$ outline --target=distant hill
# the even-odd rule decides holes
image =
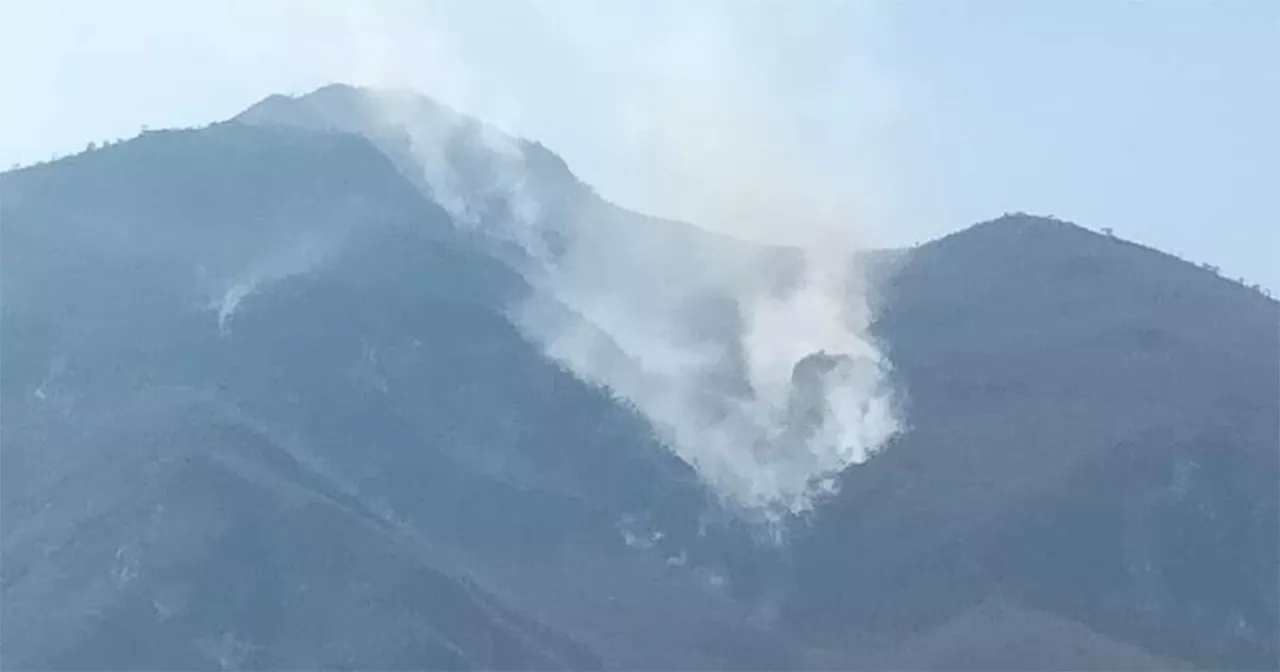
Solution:
[[[820,511],[798,553],[800,587],[791,613],[807,627],[853,622],[870,629],[914,628],[936,623],[1000,590],[1166,655],[1213,666],[1256,668],[1277,657],[1278,478],[1280,314],[1274,301],[1186,262],[1057,220],[1009,215],[915,249],[886,286],[878,328],[909,394],[911,429],[894,447],[865,467],[847,472],[840,498]]]
[[[3,234],[3,516],[5,661],[19,667],[192,668],[218,662],[204,642],[230,636],[236,659],[258,667],[488,667],[499,664],[486,640],[468,641],[426,626],[441,619],[482,632],[528,616],[494,616],[460,585],[494,585],[510,564],[530,569],[569,552],[603,568],[589,583],[573,571],[539,578],[558,605],[551,619],[540,604],[498,597],[543,620],[632,619],[629,602],[598,603],[608,585],[678,580],[687,599],[650,613],[686,633],[683,645],[637,636],[590,653],[544,627],[517,636],[527,644],[501,654],[510,667],[645,665],[660,651],[673,664],[781,666],[786,648],[746,621],[745,609],[711,587],[700,566],[672,567],[663,554],[636,559],[623,534],[665,533],[662,547],[708,563],[728,548],[751,549],[750,539],[731,530],[700,538],[698,515],[709,504],[692,472],[653,440],[645,424],[601,390],[579,383],[526,342],[504,316],[505,298],[526,291],[520,276],[457,228],[372,146],[355,136],[231,123],[193,131],[160,132],[56,163],[0,175]],[[182,591],[237,576],[245,562],[275,568],[245,589],[262,596],[212,621],[213,603],[187,602],[187,608],[143,608],[176,581]],[[307,611],[344,611],[359,602],[367,632],[399,633],[376,645],[357,628],[301,625],[294,634],[249,614],[290,612],[301,583],[316,589]],[[329,555],[346,536],[383,558],[358,597],[327,566],[304,564],[294,553]],[[421,572],[452,588],[457,598],[411,597],[397,578]],[[179,523],[203,541],[178,555],[146,550]],[[114,636],[159,637],[164,631],[191,641],[160,650],[108,645]],[[309,533],[277,551],[273,540],[289,532],[298,499],[310,504]],[[118,550],[138,554],[128,590],[107,582]],[[226,482],[195,504],[186,503],[188,478]],[[250,497],[262,498],[271,523],[226,507]],[[305,631],[332,644],[307,650],[294,645]],[[155,510],[180,512],[177,519],[152,530]],[[560,595],[566,582],[584,594],[576,603]],[[140,481],[151,484],[136,504],[128,497]],[[172,396],[201,400],[174,406]]]
[[[196,130],[163,131],[40,166],[0,174],[0,618],[4,666],[25,669],[381,668],[872,669],[1167,669],[1180,666],[1270,668],[1278,658],[1280,315],[1276,302],[1175,258],[1057,220],[1019,215],[986,222],[917,248],[867,254],[878,289],[876,334],[889,349],[910,427],[886,452],[843,474],[840,494],[791,527],[787,547],[758,542],[758,530],[723,513],[690,469],[659,443],[643,418],[607,390],[581,382],[546,358],[509,320],[510,302],[530,292],[531,251],[556,257],[566,235],[634,248],[636,264],[659,257],[675,279],[696,273],[706,256],[787,264],[788,253],[625,211],[600,198],[544,146],[497,133],[423,98],[333,86],[299,98],[271,97],[233,120]],[[421,171],[422,143],[443,158],[453,190],[443,195]],[[370,96],[397,96],[397,119],[374,117]],[[526,214],[511,193],[541,205]]]

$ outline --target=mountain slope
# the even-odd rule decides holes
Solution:
[[[149,134],[131,143],[0,177],[3,225],[3,448],[4,656],[6,665],[28,668],[139,668],[372,666],[377,667],[596,667],[598,661],[567,640],[504,612],[455,574],[440,573],[439,563],[322,469],[296,436],[246,414],[228,391],[248,354],[226,346],[236,318],[224,295],[253,304],[252,291],[316,271],[328,260],[391,234],[435,248],[454,233],[378,153],[356,138],[217,127],[201,131]],[[458,257],[450,279],[464,280],[475,271],[504,287],[500,265],[488,274]],[[486,290],[477,281],[467,289],[473,296]],[[432,293],[427,271],[422,296]]]
[[[831,622],[872,629],[916,628],[936,623],[1000,590],[1167,655],[1208,665],[1265,666],[1277,656],[1277,452],[1280,351],[1276,302],[1179,260],[1055,220],[1010,215],[913,250],[887,286],[879,329],[908,392],[911,430],[877,460],[846,475],[841,497],[822,510],[798,552],[800,587],[791,613],[808,627]]]
[[[1280,352],[1277,303],[1176,259],[1050,219],[1006,216],[912,250],[869,255],[880,294],[876,335],[889,348],[910,426],[886,452],[843,474],[840,494],[791,527],[788,547],[759,543],[758,530],[722,513],[690,468],[659,443],[634,409],[553,364],[510,320],[544,254],[562,260],[570,238],[586,258],[617,244],[603,296],[661,265],[663,282],[697,281],[710,259],[787,265],[790,254],[621,210],[590,192],[549,149],[494,132],[420,98],[401,98],[395,124],[372,114],[367,92],[338,85],[298,98],[272,97],[230,122],[196,130],[149,133],[123,144],[0,176],[0,396],[0,519],[5,663],[30,668],[380,667],[595,667],[687,669],[831,667],[1085,669],[1181,666],[1268,668],[1277,658],[1277,453]],[[718,328],[719,313],[700,311],[689,333]],[[422,173],[424,151],[450,179]]]
[[[108,149],[0,176],[3,234],[3,522],[6,581],[5,623],[25,622],[53,639],[45,645],[6,627],[5,657],[28,666],[200,667],[227,625],[197,620],[174,630],[143,608],[170,565],[140,558],[133,589],[102,582],[115,562],[103,548],[143,548],[172,529],[147,532],[144,510],[168,509],[196,536],[250,538],[235,554],[193,549],[177,584],[214,587],[241,564],[261,562],[331,588],[306,606],[306,612],[344,612],[356,601],[375,600],[365,627],[293,625],[298,598],[285,587],[272,587],[271,617],[253,620],[248,605],[226,618],[243,624],[226,641],[254,666],[315,666],[338,660],[361,667],[556,666],[652,666],[659,650],[673,666],[782,665],[787,647],[747,621],[746,610],[707,584],[699,570],[736,537],[734,532],[697,533],[705,496],[692,473],[652,439],[646,425],[602,391],[583,384],[543,357],[504,317],[508,298],[527,291],[520,277],[460,229],[370,145],[356,136],[231,123],[199,130],[150,134]],[[501,655],[443,634],[403,630],[405,623],[453,622],[474,632],[510,630],[466,593],[439,604],[409,587],[467,581],[487,588],[508,570],[572,553],[599,567],[592,581],[555,568],[538,578],[556,602],[554,621],[572,624],[633,620],[641,582],[671,582],[698,590],[648,613],[685,626],[683,645],[643,636],[595,640],[591,656],[542,629],[519,626],[522,640]],[[347,543],[371,550],[350,572],[374,571],[360,595],[339,588],[343,575],[307,563],[308,556],[338,554]],[[174,389],[206,401],[180,411],[149,400],[131,432],[115,439],[95,438],[109,417]],[[304,465],[309,490],[342,493],[342,507],[321,507],[301,521],[293,515],[294,463]],[[157,475],[159,492],[135,502],[127,495],[141,471],[188,456],[200,466]],[[189,504],[185,488],[164,483],[229,480],[221,465],[227,450],[236,455],[230,483]],[[667,537],[643,554],[626,545],[623,523],[640,535],[661,528]],[[154,638],[177,637],[167,650],[107,646],[112,637]],[[522,593],[496,599],[544,621],[544,603]],[[67,548],[47,573],[21,571],[51,545]],[[83,525],[103,525],[112,535],[86,548],[73,543]],[[268,517],[216,513],[242,499],[258,501]],[[157,434],[160,452],[134,456],[138,432]],[[283,550],[272,542],[300,525],[314,531]],[[41,513],[41,501],[72,507],[55,526]],[[308,633],[329,632],[330,647],[302,653]],[[426,556],[403,551],[405,533],[432,546]],[[623,599],[599,604],[600,586],[624,587]],[[369,512],[382,523],[353,525],[349,511]],[[665,554],[687,553],[691,567],[667,566]],[[238,438],[245,423],[272,440]],[[50,592],[68,595],[66,605],[50,608]],[[101,605],[74,601],[86,591],[100,596]],[[234,421],[218,420],[218,408],[234,408]],[[376,644],[365,632],[397,633]],[[756,655],[733,662],[748,642]],[[559,597],[571,583],[583,597]],[[71,541],[46,541],[46,534],[68,534]],[[441,647],[463,652],[446,662]]]
[[[1177,660],[1155,656],[1143,649],[1088,629],[1078,622],[996,597],[985,600],[938,625],[919,632],[899,633],[848,633],[812,650],[808,668],[947,670],[1023,670],[1027,669],[1074,670],[1167,670],[1190,669],[1188,665]]]
[[[20,496],[8,495],[4,545],[4,647],[6,665],[16,669],[216,669],[374,666],[385,669],[594,668],[601,664],[580,646],[501,607],[464,578],[439,572],[440,560],[413,538],[304,465],[274,437],[238,412],[191,390],[154,389],[101,409],[78,409],[97,420],[86,435],[52,429],[41,433],[66,451],[102,457],[96,464],[78,466]]]

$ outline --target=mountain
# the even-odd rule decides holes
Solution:
[[[1026,607],[1010,600],[997,597],[985,600],[936,625],[919,632],[905,633],[845,633],[841,640],[812,652],[807,668],[818,669],[1003,670],[1025,670],[1031,660],[1039,669],[1172,671],[1191,668],[1183,662],[1154,655],[1144,649],[1108,637],[1066,618]]]
[[[96,151],[0,174],[0,560],[3,665],[19,669],[301,668],[844,668],[1169,669],[1180,666],[1266,668],[1277,660],[1280,317],[1275,301],[1169,256],[1049,218],[1010,215],[913,249],[868,255],[879,294],[874,332],[889,350],[910,426],[879,456],[842,474],[840,493],[791,526],[785,546],[762,540],[759,529],[723,510],[692,468],[663,446],[646,419],[609,389],[580,380],[546,356],[513,321],[511,307],[537,290],[541,264],[622,245],[631,253],[605,277],[605,294],[659,258],[672,283],[702,277],[706,258],[786,268],[793,254],[626,211],[600,198],[545,146],[511,137],[421,97],[334,86],[300,97],[271,96],[232,120],[199,129],[154,132]],[[718,327],[712,310],[690,329],[691,339]],[[560,304],[564,319],[591,320]]]
[[[573,627],[592,655],[548,626],[501,662],[516,667],[623,665],[780,666],[787,646],[754,624],[713,580],[717,555],[743,548],[744,566],[761,563],[740,531],[697,533],[707,497],[690,470],[654,441],[645,424],[603,390],[580,383],[526,342],[505,317],[506,298],[528,290],[519,274],[458,228],[373,146],[354,136],[232,122],[198,130],[149,133],[128,143],[0,176],[3,211],[3,485],[5,661],[17,667],[203,667],[223,659],[200,643],[230,637],[241,663],[270,667],[420,667],[445,659],[430,652],[442,646],[472,667],[496,666],[490,645],[426,627],[434,620],[485,633],[521,619],[494,616],[487,588],[522,583],[499,600],[527,619]],[[370,631],[399,633],[384,647],[339,623],[306,631],[334,648],[298,649],[283,625],[243,619],[250,611],[291,612],[301,585],[322,590],[306,610],[345,612],[354,599],[368,609],[361,622]],[[241,574],[263,554],[270,555],[271,573],[246,590],[263,597],[212,623],[205,602],[151,610],[128,605],[165,601],[164,576],[189,590]],[[375,546],[371,582],[353,596],[329,566],[294,562],[297,554],[329,554],[335,537]],[[223,513],[228,504],[262,490],[265,510],[295,508],[294,500],[341,501],[308,513],[310,535],[291,540],[288,554],[272,545],[293,522],[284,512],[259,526],[252,515]],[[148,532],[153,510],[185,512],[176,520],[205,542],[176,559],[146,550],[167,528]],[[119,632],[159,638],[162,611],[168,630],[192,642],[156,653],[96,644]],[[198,472],[231,483],[194,505],[183,501],[193,471],[156,465],[215,464]],[[479,586],[451,600],[404,597],[404,584],[425,571],[423,582]],[[679,598],[647,608],[643,618],[661,617],[650,635],[629,631],[637,618],[629,600],[648,599],[655,582]],[[130,591],[109,583],[116,552],[132,559]],[[625,535],[647,540],[661,528],[664,540],[639,558]],[[685,544],[689,567],[675,567],[658,550]],[[411,610],[422,610],[423,628],[402,632]],[[597,575],[563,571],[566,555]],[[91,605],[79,600],[86,585],[101,593]],[[131,494],[142,477],[153,483],[147,495]],[[214,468],[231,458],[237,469]]]
[[[1012,595],[1037,608],[1058,613],[1166,656],[1215,667],[1264,668],[1276,659],[1278,529],[1280,312],[1275,301],[1181,260],[1059,221],[1018,215],[999,218],[915,249],[886,286],[878,328],[909,394],[910,431],[878,459],[846,474],[840,497],[823,509],[798,550],[800,587],[791,611],[809,629],[832,623],[889,631],[932,627],[993,595]]]
[[[552,258],[564,254],[569,236],[585,248],[624,245],[643,258],[649,254],[661,256],[671,272],[684,272],[700,263],[703,253],[742,258],[775,251],[682,223],[639,215],[604,200],[572,174],[563,159],[539,143],[507,135],[503,131],[411,92],[375,90],[332,84],[300,97],[271,96],[234,117],[233,122],[263,128],[296,129],[357,135],[372,142],[427,198],[441,205],[460,225],[483,231],[491,253],[522,269],[530,249]]]

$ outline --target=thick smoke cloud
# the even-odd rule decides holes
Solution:
[[[404,136],[425,187],[462,224],[524,250],[517,264],[535,291],[510,313],[527,337],[580,378],[604,386],[644,414],[660,437],[731,507],[772,521],[806,510],[834,487],[836,474],[873,456],[900,429],[889,363],[868,330],[872,317],[855,235],[869,209],[855,185],[828,173],[822,160],[821,129],[794,129],[800,120],[771,117],[767,96],[780,94],[771,82],[754,77],[745,34],[723,16],[681,14],[643,48],[612,62],[628,62],[644,95],[630,102],[632,113],[616,121],[617,132],[634,134],[660,168],[657,186],[666,211],[685,215],[704,230],[636,216],[606,206],[588,193],[570,205],[550,204],[529,145],[449,111],[424,116],[401,94],[384,95],[376,113],[385,134]],[[466,63],[450,69],[455,80],[465,79]],[[596,45],[599,40],[579,39],[569,44]]]

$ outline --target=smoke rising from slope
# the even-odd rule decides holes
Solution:
[[[631,102],[631,115],[617,120],[617,133],[633,133],[659,167],[661,196],[669,211],[684,214],[707,231],[635,216],[582,194],[567,212],[551,208],[525,145],[491,129],[453,120],[446,135],[429,125],[416,131],[403,106],[384,98],[382,122],[408,131],[411,149],[433,196],[464,226],[477,227],[526,251],[520,268],[536,291],[510,314],[526,336],[580,378],[609,388],[648,418],[661,438],[730,506],[774,520],[812,508],[815,498],[831,490],[837,473],[872,456],[900,429],[888,363],[867,330],[872,317],[854,234],[866,210],[855,187],[825,173],[820,149],[804,140],[824,137],[818,128],[795,132],[800,120],[769,117],[767,95],[782,95],[770,83],[753,80],[754,67],[732,24],[720,16],[683,14],[649,47],[625,56],[644,95]],[[480,166],[459,167],[458,138],[468,147],[485,149],[494,157]],[[568,25],[584,27],[580,16]]]
[[[598,222],[582,219],[565,256],[534,281],[547,290],[539,296],[559,300],[586,319],[550,320],[536,299],[523,308],[519,324],[553,356],[580,376],[613,389],[646,415],[667,443],[731,504],[771,517],[808,510],[816,496],[831,489],[835,474],[870,457],[899,429],[886,362],[867,332],[871,316],[851,234],[850,209],[839,207],[807,181],[803,165],[790,162],[758,145],[761,128],[741,127],[739,115],[721,117],[706,108],[687,114],[690,97],[680,96],[680,106],[660,130],[672,178],[671,191],[702,215],[696,220],[717,230],[763,232],[771,239],[795,241],[788,249],[749,248],[725,240],[620,234]]]

